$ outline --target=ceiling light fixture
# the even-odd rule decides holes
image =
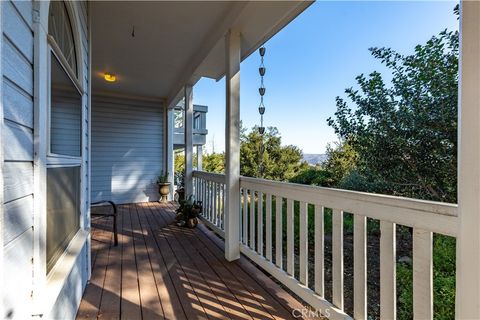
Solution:
[[[112,74],[108,73],[105,73],[104,75],[104,79],[108,82],[115,82],[116,80],[116,76]]]

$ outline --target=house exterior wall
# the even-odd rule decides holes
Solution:
[[[31,303],[32,284],[33,232],[33,196],[34,192],[33,141],[34,117],[33,98],[34,94],[33,71],[33,53],[32,2],[19,2],[1,1],[1,15],[3,33],[1,38],[2,76],[2,94],[3,112],[2,144],[4,157],[3,170],[4,187],[3,198],[3,259],[3,283],[2,292],[10,294],[3,296],[3,318],[26,318],[29,314]]]
[[[93,96],[92,108],[92,188],[91,197],[92,201],[111,200],[117,203],[128,203],[150,201],[157,201],[159,197],[156,179],[160,172],[165,170],[164,152],[165,120],[163,107],[160,102],[147,102],[136,99],[118,99]]]
[[[9,319],[26,319],[38,314],[48,319],[61,315],[61,319],[74,317],[89,275],[89,245],[88,238],[89,220],[88,165],[89,91],[88,87],[89,67],[89,43],[87,9],[87,2],[74,2],[69,4],[75,21],[74,31],[79,53],[80,82],[83,88],[82,105],[83,110],[82,125],[82,153],[81,232],[75,238],[75,248],[69,247],[71,258],[59,262],[65,262],[61,272],[47,278],[45,270],[45,228],[41,222],[46,219],[45,196],[41,191],[46,189],[45,175],[47,163],[46,155],[47,141],[45,132],[48,107],[47,88],[48,76],[47,63],[48,1],[37,2],[29,1],[0,1],[1,18],[0,37],[1,56],[0,71],[2,75],[0,86],[0,122],[2,149],[0,160],[4,163],[1,178],[3,182],[3,203],[0,213],[2,236],[0,267],[2,283],[1,317]]]

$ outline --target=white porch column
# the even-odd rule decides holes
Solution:
[[[226,137],[225,141],[226,173],[225,238],[225,256],[228,261],[233,261],[240,257],[239,227],[240,221],[240,115],[240,71],[241,51],[240,32],[229,30],[226,36],[226,41],[225,43],[226,51]]]
[[[188,199],[193,193],[193,178],[192,174],[193,170],[193,91],[191,85],[186,85],[184,89],[185,101],[184,126],[185,150],[185,198]]]
[[[457,242],[456,299],[456,319],[480,319],[480,124],[480,2],[472,1],[461,1],[460,36],[460,66],[459,105],[458,180],[459,225]]]
[[[198,145],[197,148],[197,169],[198,171],[202,171],[203,169],[203,147],[202,145]]]
[[[167,140],[166,151],[166,170],[168,173],[168,180],[171,185],[170,189],[169,200],[173,200],[173,195],[174,173],[174,146],[173,142],[174,120],[174,109],[170,109],[166,108],[167,115],[166,120],[167,118],[167,137],[166,142]]]

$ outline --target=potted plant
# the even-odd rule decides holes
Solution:
[[[168,173],[169,172],[165,173],[162,171],[158,177],[157,179],[157,183],[159,190],[159,192],[161,197],[160,201],[163,202],[167,202],[169,193],[170,193],[170,183],[168,180]]]
[[[195,228],[198,223],[198,217],[202,210],[202,203],[193,200],[195,199],[191,196],[186,200],[180,201],[180,207],[176,211],[177,215],[176,218],[178,226],[186,226],[190,228]]]

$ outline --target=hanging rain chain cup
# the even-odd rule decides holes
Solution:
[[[266,50],[263,46],[259,49],[259,53],[261,58],[261,63],[259,69],[258,68],[259,71],[261,82],[259,89],[260,99],[260,104],[258,109],[260,116],[260,125],[258,128],[260,135],[263,135],[265,131],[265,128],[263,124],[263,116],[265,112],[265,107],[263,102],[263,98],[266,92],[266,89],[264,85],[264,76],[266,72],[266,69],[264,65],[264,57]]]
[[[263,157],[264,151],[263,136],[265,132],[265,128],[263,122],[263,116],[265,112],[265,108],[263,100],[266,90],[264,83],[264,76],[266,72],[266,69],[264,65],[264,57],[266,50],[264,46],[263,46],[258,50],[261,58],[261,63],[259,69],[258,68],[261,81],[260,86],[258,90],[260,95],[260,104],[258,109],[260,116],[260,125],[258,128],[259,133],[261,136],[261,140],[259,156],[259,169],[260,177],[263,178],[264,172]]]

